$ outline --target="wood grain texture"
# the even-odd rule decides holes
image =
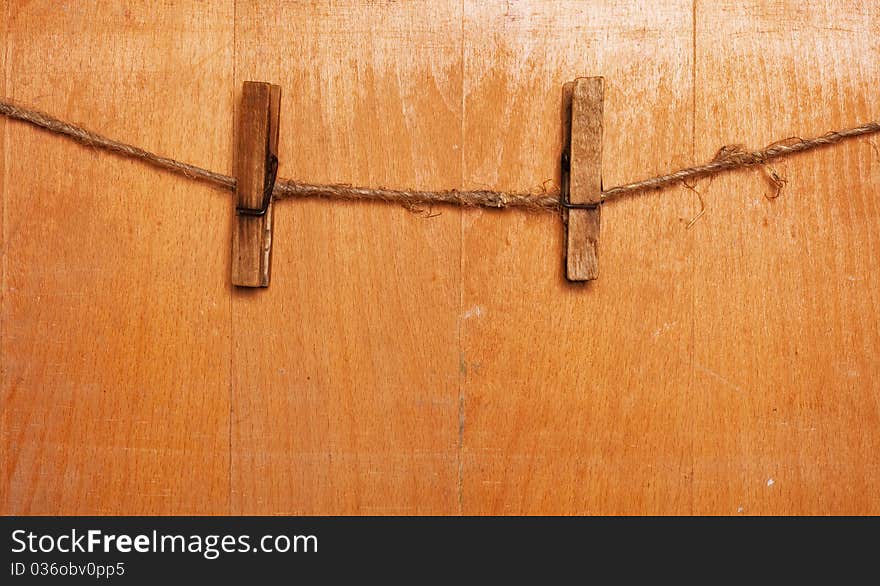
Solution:
[[[694,226],[694,407],[691,414],[695,437],[706,438],[694,444],[694,510],[721,513],[880,513],[880,358],[880,264],[880,172],[876,139],[856,141],[773,165],[790,182],[777,200],[764,199],[774,190],[758,168],[700,183],[709,210]],[[791,0],[770,2],[697,2],[696,147],[698,159],[711,157],[720,144],[762,145],[781,137],[818,135],[833,128],[850,126],[880,116],[878,33],[880,29],[879,5],[829,0],[806,6]]]
[[[139,164],[103,155],[26,126],[7,124],[5,184],[16,186],[5,201],[2,416],[4,512],[22,514],[131,514],[224,512],[228,506],[229,434],[229,197],[222,192],[150,170]],[[113,2],[46,2],[15,3],[8,16],[6,95],[84,125],[215,169],[231,167],[230,125],[232,117],[231,4],[145,2],[126,6]]]
[[[611,202],[602,209],[602,277],[586,286],[564,280],[562,221],[554,215],[441,208],[420,213],[384,205],[290,200],[276,206],[272,287],[242,291],[229,285],[232,195],[0,120],[3,271],[0,313],[2,504],[3,513],[327,513],[565,513],[880,513],[880,361],[880,153],[873,138],[787,159],[774,167],[790,181],[780,198],[767,201],[768,186],[759,167],[673,190]],[[1,1],[1,93],[118,138],[226,173],[232,172],[235,110],[244,80],[265,80],[283,87],[280,175],[302,180],[392,187],[534,189],[559,180],[560,94],[563,83],[581,75],[605,77],[603,177],[606,186],[628,182],[712,157],[726,142],[759,146],[790,135],[813,135],[880,117],[880,8],[837,0],[619,2],[562,0],[411,2],[150,2],[140,4]]]
[[[7,377],[7,358],[5,352],[6,327],[5,320],[7,299],[6,274],[6,203],[5,182],[8,165],[9,151],[6,146],[7,121],[3,118],[0,122],[0,166],[0,241],[4,244],[0,252],[0,460],[3,464],[3,468],[0,472],[0,503],[3,503],[1,511],[6,513],[9,496],[9,478],[6,465],[15,448],[10,445],[5,434],[6,419],[2,414],[6,408],[5,381]],[[3,0],[0,4],[0,12],[4,16],[0,26],[0,95],[6,95],[6,80],[7,76],[6,63],[9,10],[9,1]]]
[[[293,201],[277,207],[272,285],[264,291],[233,292],[234,360],[233,364],[232,511],[238,513],[449,513],[457,511],[458,371],[457,334],[460,272],[459,213],[445,208],[434,218],[383,205]],[[422,2],[402,5],[367,2],[287,2],[274,4],[239,2],[237,8],[236,80],[261,79],[289,88],[282,103],[281,175],[300,179],[392,186],[453,186],[460,183],[461,15],[457,3]]]
[[[464,407],[463,506],[464,513],[657,513],[690,511],[691,436],[689,410],[691,328],[682,309],[691,307],[690,234],[678,219],[694,207],[687,196],[673,191],[665,197],[624,200],[603,210],[601,278],[586,285],[566,283],[561,266],[563,234],[559,217],[468,212],[464,219],[462,353],[467,372],[462,388]],[[577,76],[605,76],[605,180],[609,185],[691,160],[691,5],[685,2],[665,3],[646,11],[619,3],[536,2],[519,4],[474,2],[465,6],[465,185],[491,185],[501,188],[528,188],[554,176],[560,150],[559,93],[563,83]]]

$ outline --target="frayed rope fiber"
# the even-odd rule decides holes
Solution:
[[[359,200],[388,202],[414,208],[436,204],[446,204],[467,207],[513,208],[535,211],[558,211],[562,208],[559,192],[509,192],[489,190],[452,190],[431,191],[357,187],[346,184],[313,184],[280,178],[274,186],[273,199],[313,197],[342,200]],[[880,122],[872,121],[856,127],[833,131],[817,137],[806,139],[795,138],[775,142],[760,150],[748,151],[738,146],[723,147],[713,160],[703,164],[685,168],[647,179],[602,190],[602,201],[666,187],[730,170],[765,164],[775,159],[838,143],[844,140],[880,132]],[[235,178],[180,161],[155,154],[141,148],[103,136],[39,111],[16,105],[8,101],[0,100],[0,114],[8,118],[28,123],[94,148],[101,149],[144,162],[195,180],[201,180],[232,191],[235,186]]]

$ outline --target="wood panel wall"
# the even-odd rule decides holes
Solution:
[[[602,212],[599,281],[574,286],[563,281],[562,226],[555,215],[437,208],[416,212],[382,204],[283,201],[276,207],[273,281],[266,291],[230,287],[231,194],[79,146],[15,122],[0,120],[2,224],[2,486],[2,512],[10,514],[693,514],[880,513],[880,151],[877,139],[863,139],[773,164],[789,182],[778,199],[761,168],[608,204]],[[120,139],[222,172],[231,172],[235,114],[243,80],[263,80],[282,85],[280,175],[302,180],[392,187],[534,189],[558,179],[562,83],[582,74],[606,77],[604,183],[609,186],[711,158],[725,143],[755,146],[880,118],[880,8],[872,3],[823,1],[521,2],[146,2],[134,4],[7,0],[0,4],[0,94]]]

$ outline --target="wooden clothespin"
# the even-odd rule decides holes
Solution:
[[[588,281],[598,278],[598,244],[600,225],[602,182],[601,174],[602,158],[604,82],[602,77],[576,78],[563,86],[563,128],[564,144],[562,158],[561,199],[566,227],[565,261],[566,265],[566,278],[570,281]]]
[[[234,168],[236,181],[235,195],[236,205],[233,230],[232,263],[232,284],[245,287],[265,287],[269,286],[272,245],[273,205],[272,197],[278,165],[277,150],[279,132],[280,86],[262,82],[244,82],[236,144]]]

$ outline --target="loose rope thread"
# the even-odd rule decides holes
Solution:
[[[274,186],[273,199],[317,197],[330,199],[379,201],[403,205],[412,209],[435,204],[447,204],[465,207],[512,208],[536,211],[556,212],[562,208],[559,192],[513,192],[489,190],[449,190],[431,191],[357,187],[347,184],[315,184],[280,178]],[[729,145],[721,148],[713,159],[706,163],[681,169],[665,174],[603,190],[601,197],[602,202],[635,194],[659,189],[732,170],[760,165],[765,166],[772,160],[839,143],[844,140],[880,132],[880,122],[872,121],[856,127],[833,131],[810,139],[793,138],[775,142],[757,151],[748,151],[739,145]],[[24,122],[74,140],[84,145],[143,161],[153,166],[230,190],[235,189],[235,178],[150,152],[139,147],[109,138],[40,111],[23,107],[0,99],[0,114],[8,118]],[[778,190],[785,181],[770,168],[770,176]]]

